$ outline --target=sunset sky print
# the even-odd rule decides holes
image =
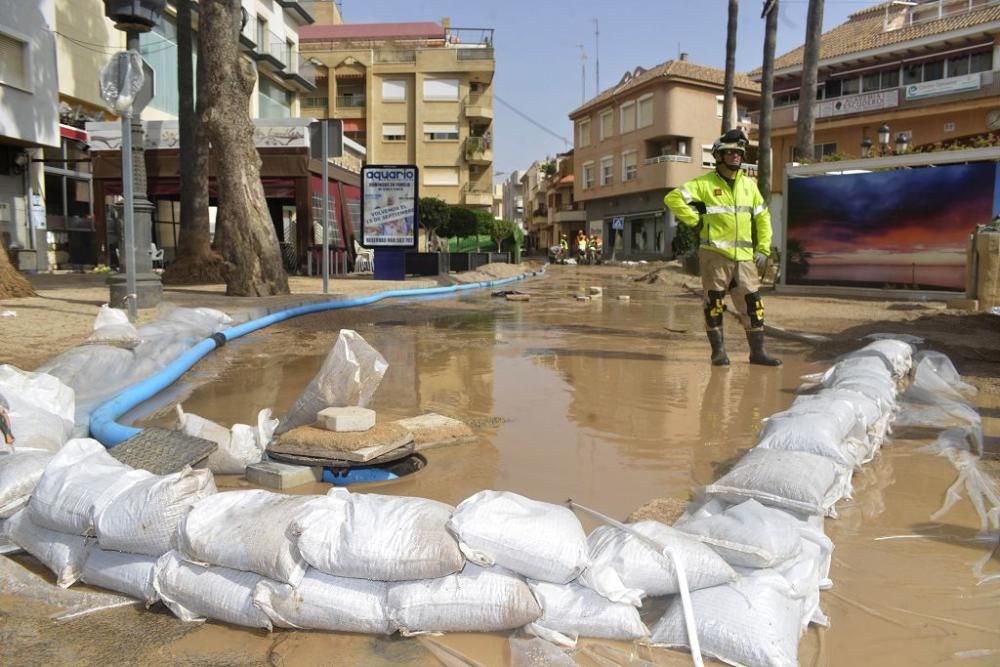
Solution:
[[[989,222],[998,206],[994,193],[1000,180],[996,163],[978,162],[968,164],[796,179],[789,179],[787,238],[798,242],[803,250],[810,253],[808,279],[823,279],[823,266],[844,268],[848,265],[964,265],[967,238],[976,225]]]

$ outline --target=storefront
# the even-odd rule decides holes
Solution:
[[[671,213],[661,206],[657,207],[650,206],[653,195],[645,195],[594,200],[587,202],[588,225],[591,230],[598,230],[604,240],[605,255],[610,256],[613,250],[616,259],[631,260],[668,260],[673,258],[672,241],[676,234],[676,224]]]

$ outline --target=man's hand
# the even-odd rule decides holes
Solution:
[[[768,256],[759,251],[754,254],[753,260],[757,268],[758,274],[763,275],[764,272],[767,266]]]

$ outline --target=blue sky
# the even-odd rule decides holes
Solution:
[[[600,82],[602,91],[617,82],[625,71],[640,66],[648,68],[687,52],[691,62],[724,68],[728,0],[502,0],[498,2],[458,0],[342,0],[344,22],[437,21],[448,15],[454,28],[491,28],[495,29],[496,64],[494,94],[560,136],[572,141],[572,129],[567,114],[582,102],[580,43],[586,48],[586,98],[595,96],[595,54],[594,17],[599,21]],[[531,124],[497,101],[494,105],[494,168],[499,182],[512,170],[526,168],[533,161],[569,148],[562,141]],[[763,40],[763,20],[759,18],[761,0],[743,0],[740,4],[737,69],[746,72],[760,65]],[[804,40],[807,0],[782,0],[776,51],[779,55],[800,45]],[[878,3],[874,0],[825,0],[824,31],[844,22],[849,14]]]

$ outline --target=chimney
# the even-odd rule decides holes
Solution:
[[[679,56],[679,60],[682,61],[687,61],[688,59],[688,53],[686,52],[681,52]]]
[[[450,28],[450,17],[442,17],[441,22],[441,26],[446,30]]]

